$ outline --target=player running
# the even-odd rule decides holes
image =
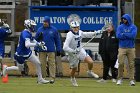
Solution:
[[[4,65],[3,70],[3,76],[6,76],[7,71],[14,70],[18,70],[23,71],[24,69],[24,63],[26,59],[27,61],[27,59],[33,63],[35,64],[37,70],[38,80],[37,79],[38,84],[45,84],[50,82],[46,80],[45,81],[42,77],[41,70],[41,64],[37,56],[34,55],[31,50],[30,47],[40,46],[41,47],[44,49],[47,49],[46,47],[44,48],[44,43],[40,42],[37,42],[32,36],[32,32],[35,32],[35,28],[36,24],[33,20],[28,19],[24,21],[24,24],[25,28],[21,33],[19,39],[19,43],[15,53],[14,57],[17,62],[17,66],[14,66],[8,67]]]
[[[4,53],[5,49],[4,40],[8,35],[12,34],[12,30],[11,32],[9,25],[5,23],[3,23],[5,22],[0,19],[0,75],[2,75],[2,71],[1,73],[2,67],[2,60],[4,57]]]
[[[99,78],[99,76],[92,71],[93,65],[93,61],[91,57],[89,56],[81,45],[82,38],[93,38],[91,37],[98,35],[96,34],[101,34],[102,32],[101,30],[93,32],[84,32],[81,30],[80,29],[80,25],[78,21],[73,21],[70,23],[70,27],[71,29],[67,34],[66,39],[64,43],[63,50],[64,48],[64,51],[68,53],[68,59],[70,64],[70,68],[72,69],[70,74],[71,78],[72,85],[74,86],[78,86],[78,85],[75,78],[75,73],[77,69],[79,61],[79,60],[83,60],[83,61],[88,63],[88,68],[89,70],[87,72],[90,77]]]

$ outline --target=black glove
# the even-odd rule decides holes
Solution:
[[[56,56],[60,56],[61,54],[61,52],[57,51]]]

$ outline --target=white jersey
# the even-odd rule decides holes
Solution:
[[[64,46],[63,47],[64,51],[68,53],[68,59],[70,64],[70,68],[74,68],[78,66],[79,60],[83,60],[88,56],[89,56],[86,52],[81,46],[82,37],[83,38],[91,38],[96,35],[96,32],[84,32],[80,30],[79,29],[78,33],[73,33],[75,32],[69,31],[67,34],[66,39],[64,43]],[[78,54],[76,54],[74,53],[76,48],[80,48],[78,49],[80,50]]]
[[[73,31],[70,31],[67,33],[66,40],[65,40],[63,48],[65,52],[75,52],[73,51],[77,48],[80,48],[81,50],[81,44],[82,38],[91,38],[96,35],[96,32],[84,32],[81,30],[79,30],[78,33],[74,33]]]

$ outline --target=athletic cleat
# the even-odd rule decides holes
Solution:
[[[135,83],[132,79],[130,82],[130,86],[135,86]]]
[[[116,83],[116,79],[112,79],[112,82],[115,83]]]
[[[50,82],[51,81],[46,80],[42,78],[43,79],[38,80],[37,83],[40,84],[46,84]]]
[[[3,65],[3,69],[2,74],[5,78],[6,77],[7,71],[6,67],[7,69],[7,65]]]
[[[93,77],[97,79],[99,78],[99,76],[93,72],[87,71],[87,73],[89,77]]]
[[[71,78],[72,85],[76,87],[78,86],[78,85],[75,78]]]
[[[50,84],[53,84],[55,81],[56,80],[50,80]]]
[[[96,82],[102,83],[106,83],[107,81],[103,79],[101,79]]]
[[[119,79],[116,84],[119,85],[123,84],[122,83],[122,79]]]

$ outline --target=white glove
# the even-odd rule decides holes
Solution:
[[[103,32],[103,30],[98,30],[97,32],[96,30],[96,35],[102,34]]]
[[[47,47],[45,46],[40,47],[45,51],[47,51]]]
[[[11,29],[6,30],[7,33],[11,34],[12,33]]]
[[[9,25],[4,23],[3,26],[5,28],[10,28]]]
[[[40,47],[45,45],[45,42],[41,41],[43,42],[37,42],[37,45],[40,46]]]
[[[78,54],[80,52],[80,48],[76,48],[74,51],[74,53]]]
[[[43,42],[37,42],[37,46],[41,47],[41,50],[42,48],[45,52],[47,49],[46,45],[45,47],[45,42],[41,41]]]

